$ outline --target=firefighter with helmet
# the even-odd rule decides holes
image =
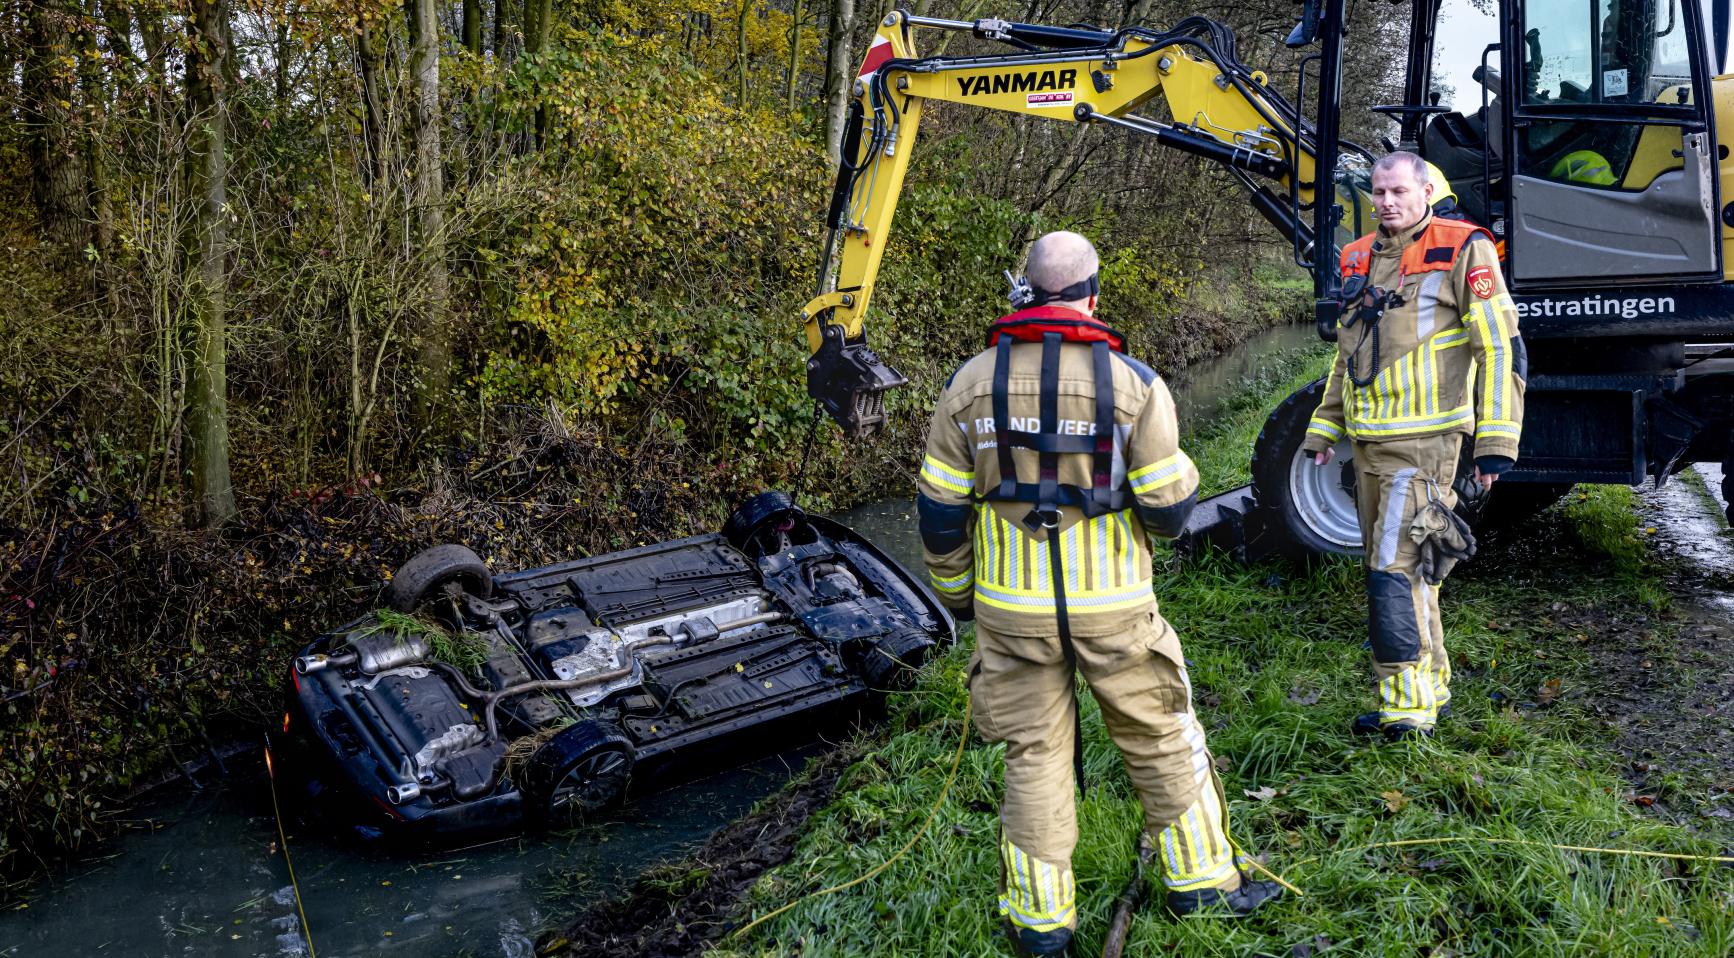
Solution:
[[[1073,792],[1082,782],[1075,672],[1089,683],[1143,805],[1145,837],[1159,859],[1170,910],[1185,915],[1211,906],[1242,916],[1281,894],[1276,883],[1249,879],[1227,829],[1227,806],[1195,715],[1178,635],[1156,610],[1148,534],[1174,537],[1197,500],[1198,471],[1180,448],[1173,401],[1161,377],[1123,351],[1123,337],[1096,319],[1098,254],[1087,238],[1058,231],[1041,237],[1031,249],[1026,280],[1014,281],[1014,311],[989,327],[986,348],[954,373],[934,409],[919,484],[918,517],[930,579],[945,605],[977,621],[975,651],[967,670],[973,713],[983,739],[1006,744],[999,911],[1016,946],[1027,954],[1063,954],[1076,925],[1076,887],[1070,862],[1077,835]]]
[[[1321,469],[1332,461],[1338,442],[1349,440],[1363,547],[1378,709],[1355,719],[1354,731],[1393,739],[1430,735],[1450,696],[1450,666],[1440,617],[1438,578],[1428,551],[1448,529],[1463,440],[1473,435],[1474,477],[1483,493],[1516,463],[1528,365],[1515,307],[1506,289],[1492,235],[1471,223],[1441,218],[1430,209],[1435,190],[1424,161],[1413,153],[1395,152],[1376,162],[1372,174],[1373,203],[1381,226],[1347,246],[1341,254],[1342,300],[1336,360],[1301,447]],[[1464,529],[1455,548],[1474,550]]]

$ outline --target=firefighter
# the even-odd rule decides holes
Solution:
[[[1072,791],[1082,784],[1075,672],[1089,682],[1142,801],[1147,839],[1159,850],[1169,909],[1181,915],[1216,906],[1242,916],[1281,894],[1278,885],[1245,878],[1227,830],[1226,806],[1192,703],[1179,638],[1155,606],[1148,534],[1171,537],[1179,533],[1197,497],[1198,473],[1179,445],[1173,399],[1152,368],[1124,353],[1122,336],[1096,320],[1098,257],[1087,238],[1062,231],[1041,237],[1031,249],[1026,280],[1014,281],[1014,311],[988,328],[988,348],[955,371],[933,413],[919,484],[918,511],[926,564],[941,601],[978,625],[968,678],[977,728],[986,741],[1006,743],[999,911],[1021,952],[1063,954],[1076,924],[1076,889],[1070,861],[1077,834]]]
[[[1450,667],[1440,618],[1438,586],[1427,584],[1417,567],[1421,550],[1411,532],[1418,512],[1435,500],[1451,507],[1464,437],[1473,435],[1474,479],[1483,492],[1514,465],[1518,451],[1527,363],[1516,311],[1504,283],[1491,234],[1471,223],[1441,219],[1430,211],[1434,191],[1423,159],[1411,153],[1395,152],[1375,163],[1371,185],[1380,228],[1345,247],[1340,260],[1344,306],[1338,322],[1337,357],[1302,446],[1320,468],[1331,462],[1339,439],[1349,438],[1365,560],[1370,635],[1380,708],[1355,719],[1355,732],[1397,738],[1430,735],[1450,696]]]

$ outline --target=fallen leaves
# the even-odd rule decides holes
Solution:
[[[1323,693],[1321,689],[1297,682],[1291,689],[1287,696],[1289,701],[1299,705],[1308,706],[1316,704],[1321,700]]]
[[[1281,793],[1275,788],[1270,786],[1266,786],[1255,790],[1243,790],[1243,794],[1247,797],[1260,802],[1268,802],[1276,797]]]
[[[1537,704],[1542,707],[1548,707],[1556,701],[1562,690],[1562,680],[1558,678],[1550,678],[1539,686],[1536,693]]]
[[[1393,814],[1402,811],[1412,800],[1399,790],[1383,791],[1380,796],[1383,800],[1386,810]]]

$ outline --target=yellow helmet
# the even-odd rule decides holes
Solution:
[[[1434,190],[1433,203],[1437,204],[1447,199],[1455,201],[1456,197],[1451,184],[1447,178],[1438,167],[1430,162],[1426,162],[1426,166],[1428,171],[1429,181]]]
[[[1616,179],[1606,158],[1594,150],[1580,149],[1567,154],[1557,161],[1549,173],[1550,178],[1575,183],[1606,186],[1615,184]]]

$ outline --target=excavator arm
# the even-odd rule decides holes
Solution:
[[[1318,141],[1313,126],[1269,84],[1265,75],[1238,63],[1232,31],[1216,21],[1194,16],[1163,32],[1136,27],[1115,31],[1010,23],[1000,20],[946,21],[893,12],[881,23],[858,74],[844,134],[840,169],[827,216],[827,237],[817,294],[802,310],[810,352],[807,390],[850,436],[871,434],[884,423],[883,393],[907,381],[865,345],[864,321],[926,102],[944,101],[1064,122],[1105,124],[1128,130],[1221,164],[1245,187],[1253,206],[1293,243],[1297,262],[1320,263],[1304,213],[1315,205]],[[918,57],[913,38],[920,29],[965,31],[1012,46],[1012,53],[969,57]],[[1360,189],[1339,187],[1352,230],[1364,225],[1366,202]],[[1172,123],[1134,115],[1159,94],[1166,100]]]

